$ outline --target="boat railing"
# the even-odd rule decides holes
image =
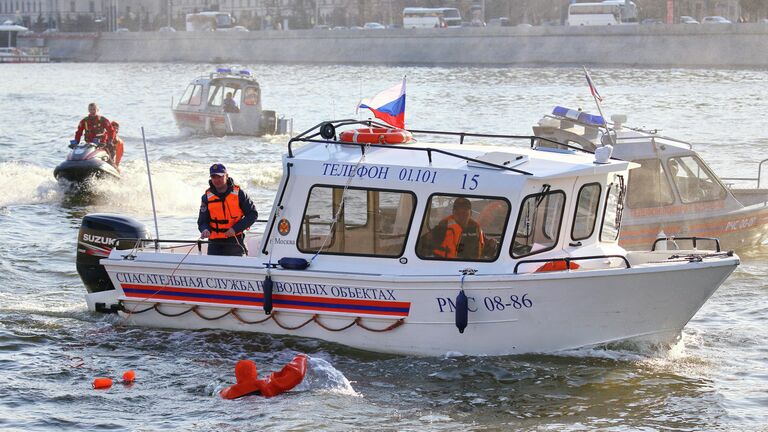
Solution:
[[[694,237],[678,236],[672,236],[670,237],[660,237],[656,239],[652,245],[651,252],[656,251],[657,245],[661,242],[665,242],[665,246],[668,242],[672,242],[676,247],[677,245],[676,241],[680,240],[692,242],[693,249],[697,249],[697,243],[703,241],[707,241],[714,242],[716,247],[716,252],[721,252],[720,242],[718,238],[708,237],[700,237],[692,236]]]
[[[130,245],[122,250],[137,249],[143,249],[144,245],[148,243],[154,244],[154,249],[158,251],[161,250],[168,250],[173,251],[179,248],[197,246],[198,252],[202,252],[202,245],[211,243],[212,241],[200,238],[196,239],[163,239],[141,238],[117,238],[115,241],[115,248],[119,248],[121,242],[128,242]],[[254,223],[265,223],[269,221],[266,219],[257,219]],[[174,244],[177,246],[165,247],[160,247],[160,244]]]
[[[768,160],[768,159],[764,159],[759,162],[758,167],[758,172],[757,177],[721,177],[721,180],[734,181],[757,181],[757,189],[760,189],[761,183],[761,175],[763,166]]]
[[[299,143],[336,144],[350,146],[358,146],[364,155],[366,148],[384,148],[427,153],[428,161],[432,163],[432,154],[440,154],[490,167],[514,172],[525,175],[534,175],[529,172],[444,150],[430,147],[418,147],[411,145],[374,144],[345,142],[337,140],[336,129],[340,127],[357,125],[372,128],[379,128],[392,129],[392,126],[371,120],[364,120],[346,119],[342,120],[323,122],[305,131],[290,139],[288,145],[288,158],[294,158],[293,143]],[[410,133],[459,137],[459,144],[463,144],[467,137],[512,139],[529,141],[532,149],[537,140],[544,140],[578,150],[580,149],[542,137],[496,134],[488,134],[423,130],[408,129]]]
[[[521,260],[517,262],[513,270],[513,274],[518,274],[518,270],[521,265],[528,264],[550,263],[565,262],[565,267],[563,271],[571,268],[571,262],[590,260],[607,259],[613,258],[622,260],[625,265],[625,268],[631,268],[629,261],[624,255],[594,255],[592,256],[570,257],[551,258],[537,259]]]

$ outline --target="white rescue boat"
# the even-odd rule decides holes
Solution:
[[[417,355],[441,355],[451,351],[471,355],[508,355],[559,351],[620,341],[667,342],[676,339],[686,324],[740,262],[738,256],[718,249],[628,252],[618,244],[628,170],[637,164],[582,153],[472,144],[430,144],[420,141],[432,132],[411,130],[418,143],[408,134],[371,121],[344,120],[322,123],[290,140],[283,162],[283,175],[264,234],[248,257],[204,256],[204,241],[143,240],[147,230],[122,216],[88,215],[81,229],[78,268],[89,292],[87,299],[90,310],[116,311],[133,325],[187,329],[209,328],[314,338],[377,352]],[[482,142],[485,134],[450,134]],[[470,207],[472,223],[462,220],[461,211]],[[505,137],[530,142],[536,137]],[[360,139],[391,144],[354,143]],[[109,254],[98,262],[92,257]],[[357,133],[342,133],[352,127]]]

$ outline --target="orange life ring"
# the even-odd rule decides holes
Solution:
[[[412,134],[408,131],[403,129],[371,128],[363,128],[361,129],[342,131],[339,136],[340,141],[344,142],[370,144],[399,144],[408,143],[413,140]]]
[[[574,270],[580,267],[577,263],[571,262],[566,266],[566,260],[556,260],[554,261],[550,261],[538,268],[535,272],[548,272],[555,271]]]

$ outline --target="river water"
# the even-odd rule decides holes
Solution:
[[[422,358],[374,354],[314,340],[214,331],[182,331],[127,327],[116,317],[87,313],[74,263],[76,236],[82,215],[93,212],[121,212],[154,226],[140,130],[146,133],[161,238],[196,238],[195,218],[211,162],[222,162],[254,199],[263,217],[268,213],[281,173],[280,159],[288,137],[187,137],[177,131],[169,108],[193,77],[212,71],[214,64],[42,64],[34,65],[3,65],[0,69],[0,291],[0,430],[477,430],[765,430],[768,423],[767,245],[740,253],[743,263],[685,328],[680,341],[672,347],[612,346],[546,355],[514,357],[452,357]],[[530,135],[532,125],[556,104],[593,111],[595,107],[580,68],[519,68],[239,65],[251,69],[263,85],[264,107],[294,119],[297,132],[331,118],[355,118],[355,103],[408,77],[407,125],[412,128]],[[593,78],[603,97],[606,114],[628,114],[630,125],[661,129],[664,134],[691,141],[721,176],[753,177],[768,145],[765,116],[768,111],[768,71],[611,68],[591,70]],[[106,117],[119,121],[126,144],[122,181],[99,183],[90,199],[69,195],[53,180],[52,170],[65,156],[67,143],[90,101],[97,101]],[[254,396],[233,401],[222,400],[217,393],[233,381],[234,363],[241,358],[254,359],[263,373],[278,369],[300,351],[311,356],[308,378],[294,392],[270,400]],[[107,390],[92,390],[91,383],[96,376],[119,377],[127,369],[135,369],[138,381],[129,387],[118,384]]]

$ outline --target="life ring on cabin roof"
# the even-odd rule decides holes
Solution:
[[[340,141],[345,142],[367,144],[402,144],[411,142],[413,139],[412,134],[408,131],[403,129],[373,128],[363,128],[361,129],[342,131],[339,136]]]

